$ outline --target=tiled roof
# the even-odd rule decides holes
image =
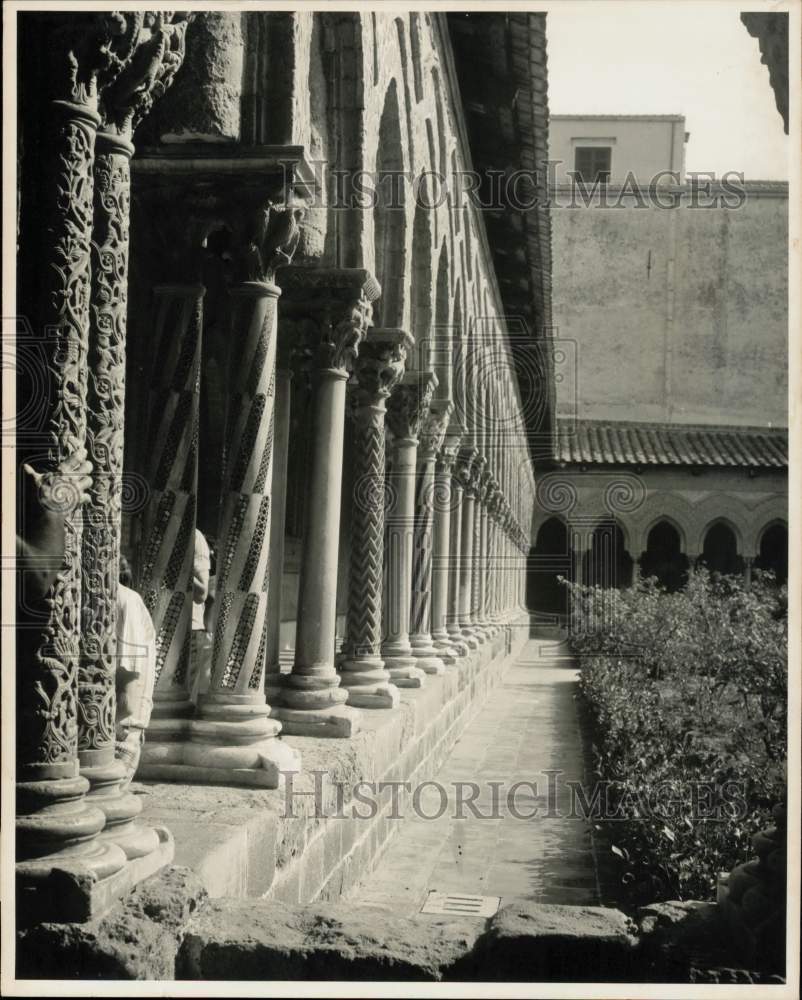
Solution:
[[[557,423],[555,460],[562,463],[756,467],[786,468],[788,461],[788,438],[786,430],[748,427],[727,427],[649,423],[630,423],[587,420],[573,420],[562,418]]]

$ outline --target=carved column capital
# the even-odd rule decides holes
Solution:
[[[126,67],[133,56],[145,23],[145,12],[104,11],[95,13],[79,12],[67,14],[52,12],[44,15],[48,64],[47,81],[51,98],[87,108],[97,114],[99,93],[106,86],[112,83]]]
[[[355,363],[354,373],[356,377],[351,396],[352,413],[363,407],[383,404],[404,378],[407,357],[414,344],[412,335],[403,330],[371,327],[361,348]]]
[[[410,371],[405,374],[404,378],[389,400],[387,422],[391,431],[396,438],[418,439],[424,422],[429,412],[434,392],[438,383],[436,376],[432,373],[426,372]]]
[[[463,447],[458,452],[455,474],[457,480],[464,490],[467,490],[470,486],[472,478],[472,470],[474,461],[478,453],[474,447]]]
[[[459,450],[459,438],[452,438],[447,434],[442,447],[437,457],[436,472],[450,475],[454,472],[458,458]]]
[[[277,281],[283,293],[281,314],[295,324],[299,337],[295,351],[312,370],[330,370],[346,377],[352,372],[361,345],[365,338],[372,316],[372,303],[380,293],[380,286],[370,273],[362,269],[315,268],[288,266],[281,269]]]
[[[429,413],[425,416],[421,430],[419,452],[419,458],[428,459],[437,455],[443,446],[453,405],[449,400],[433,400],[430,406]]]
[[[149,113],[153,105],[169,88],[184,59],[186,29],[196,14],[160,11],[123,15],[127,18],[137,18],[138,29],[132,41],[130,56],[115,76],[100,94],[100,111],[104,130],[130,139],[139,122]],[[130,27],[132,32],[136,26],[132,23]]]

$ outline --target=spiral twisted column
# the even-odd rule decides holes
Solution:
[[[433,400],[422,425],[417,455],[415,510],[415,522],[413,536],[413,564],[410,617],[410,644],[418,666],[427,673],[440,674],[445,671],[445,662],[435,647],[431,633],[433,560],[434,556],[436,460],[444,441],[447,427],[453,407],[448,400]]]
[[[301,563],[295,657],[291,673],[282,677],[281,691],[275,713],[287,733],[348,738],[360,728],[359,710],[345,703],[349,694],[335,668],[336,601],[346,393],[346,385],[371,320],[372,302],[381,290],[371,274],[359,269],[316,269],[286,268],[281,285],[305,331],[313,381],[312,452],[308,486],[310,499],[307,510]]]
[[[199,697],[198,717],[190,722],[191,741],[184,749],[183,760],[192,777],[276,788],[283,779],[283,772],[300,771],[300,755],[277,738],[282,725],[271,717],[264,691],[267,632],[276,341],[277,302],[281,289],[267,280],[243,281],[232,289],[231,352],[228,418],[226,436],[228,442],[218,534],[219,544],[210,689]]]
[[[272,475],[272,509],[270,521],[269,563],[271,580],[267,613],[267,643],[265,673],[265,694],[268,704],[273,704],[280,692],[280,673],[282,594],[287,496],[287,485],[293,373],[291,363],[293,348],[290,335],[294,330],[279,317],[277,344],[275,383]]]
[[[354,504],[351,525],[351,556],[346,633],[339,665],[342,679],[341,686],[348,691],[348,704],[363,708],[396,708],[401,697],[381,656],[385,486],[385,429],[386,401],[403,378],[407,356],[414,343],[412,336],[401,330],[371,328],[357,358],[355,370],[357,382],[351,394],[351,418],[355,464]]]
[[[387,422],[392,433],[390,488],[392,503],[386,514],[384,636],[381,651],[393,681],[399,687],[421,687],[425,674],[413,653],[409,637],[413,564],[413,545],[415,521],[415,502],[418,442],[423,423],[428,414],[437,381],[432,373],[408,372],[389,401]]]
[[[153,619],[156,637],[156,674],[152,715],[138,773],[148,778],[150,765],[178,763],[182,755],[180,743],[188,731],[188,719],[193,710],[188,689],[192,606],[192,581],[197,495],[200,369],[204,287],[198,284],[157,285],[154,291],[154,357],[149,405],[148,464],[149,502],[144,512],[138,588]]]

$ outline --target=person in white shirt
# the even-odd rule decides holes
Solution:
[[[152,619],[140,595],[128,586],[131,581],[131,573],[126,558],[121,555],[120,582],[118,587],[117,654],[116,688],[117,696],[115,757],[126,766],[126,778],[121,787],[126,789],[135,775],[152,710],[156,663],[155,631]]]
[[[190,700],[197,705],[199,695],[208,691],[211,678],[212,638],[206,627],[207,609],[207,600],[210,594],[210,576],[211,556],[209,544],[202,532],[196,529],[193,564],[193,595],[190,679]]]

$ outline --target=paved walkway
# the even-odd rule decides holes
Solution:
[[[582,818],[571,818],[571,794],[567,782],[583,783],[586,763],[575,699],[577,671],[572,659],[559,655],[564,649],[554,640],[531,640],[466,729],[436,778],[448,793],[448,807],[440,818],[430,819],[408,814],[377,866],[350,898],[362,904],[388,907],[407,916],[419,912],[430,889],[448,893],[501,896],[504,904],[516,899],[544,903],[597,904],[601,903],[591,826]],[[481,789],[474,802],[481,816],[474,816],[466,803],[458,810],[458,782],[475,782]],[[420,796],[420,811],[435,816],[444,804],[440,793],[433,787]],[[507,799],[515,782],[537,783],[537,789],[523,784]],[[464,787],[463,802],[470,796]]]

